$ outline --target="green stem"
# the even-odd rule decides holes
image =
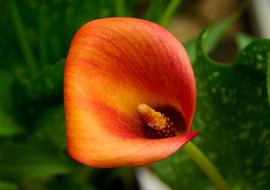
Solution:
[[[125,16],[125,0],[116,0],[115,4],[116,16],[121,17],[121,16]]]
[[[152,0],[150,5],[147,11],[147,13],[145,17],[144,17],[146,20],[157,21],[160,15],[160,12],[162,12],[164,1],[165,0]]]
[[[28,68],[31,73],[31,74],[35,74],[37,71],[35,59],[30,47],[30,45],[26,38],[27,35],[26,35],[21,18],[19,12],[18,8],[14,0],[9,0],[9,6],[11,13],[13,21],[18,37],[20,45],[27,63]]]
[[[228,189],[228,185],[215,167],[211,162],[196,145],[191,142],[190,142],[184,146],[183,149],[193,160],[205,173],[209,178],[215,185],[217,190],[226,190]]]
[[[161,17],[159,21],[159,24],[163,26],[165,26],[169,21],[178,7],[182,1],[183,0],[171,0],[171,1],[168,5],[164,12],[164,13]]]

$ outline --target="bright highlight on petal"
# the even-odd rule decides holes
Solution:
[[[82,26],[76,34],[70,47],[65,67],[64,82],[64,101],[66,116],[66,120],[68,151],[73,158],[82,163],[94,167],[103,167],[135,166],[146,165],[164,159],[169,156],[186,143],[196,136],[198,132],[191,132],[192,121],[195,110],[196,95],[194,75],[187,55],[183,47],[174,36],[158,25],[144,20],[129,18],[106,18],[92,21]]]

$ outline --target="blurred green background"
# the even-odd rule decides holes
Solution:
[[[83,24],[93,19],[106,17],[123,16],[143,18],[161,24],[178,37],[183,42],[192,62],[197,80],[198,96],[197,110],[193,128],[201,131],[201,135],[193,141],[201,148],[218,169],[230,185],[230,189],[267,189],[270,185],[270,112],[268,103],[270,87],[270,62],[269,54],[270,44],[269,40],[256,39],[251,32],[252,25],[248,18],[247,9],[243,10],[241,2],[233,0],[228,1],[200,0],[185,1],[177,0],[40,0],[0,0],[0,7],[0,128],[0,190],[56,190],[141,189],[136,173],[137,168],[96,169],[83,166],[70,159],[66,152],[65,125],[63,106],[63,68],[69,45],[76,30]],[[216,189],[206,176],[187,154],[180,150],[175,155],[148,168],[172,189]],[[208,52],[213,59],[228,63],[220,64],[210,58]],[[206,32],[201,33],[205,27],[209,26]]]

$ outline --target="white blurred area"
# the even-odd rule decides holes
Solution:
[[[146,167],[141,167],[136,169],[136,177],[137,177],[140,188],[140,190],[171,190],[171,188],[164,183],[155,175]]]
[[[249,6],[251,13],[251,21],[254,23],[251,23],[252,27],[254,31],[259,37],[266,38],[270,38],[270,0],[250,0],[249,2]]]

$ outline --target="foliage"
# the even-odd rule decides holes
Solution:
[[[171,1],[167,7],[165,1],[153,0],[144,16],[134,11],[138,2],[134,0],[92,0],[88,1],[80,0],[54,0],[50,1],[26,0],[22,1],[11,0],[0,2],[0,28],[2,36],[0,40],[0,80],[0,189],[10,190],[59,189],[77,190],[94,189],[108,189],[120,185],[122,189],[137,189],[134,177],[134,169],[130,168],[107,170],[102,170],[87,168],[76,163],[69,158],[66,153],[65,126],[62,89],[64,61],[72,38],[75,32],[83,23],[97,18],[115,16],[125,16],[142,17],[165,25],[171,17],[181,1],[177,0]],[[197,38],[190,40],[185,46],[191,58],[196,75],[198,91],[198,103],[194,126],[202,134],[194,141],[206,154],[233,188],[246,189],[265,189],[269,186],[270,157],[269,140],[270,112],[268,102],[270,98],[270,58],[269,54],[270,40],[255,40],[251,37],[241,33],[235,38],[239,48],[239,52],[233,64],[224,65],[213,60],[206,54],[213,49],[229,26],[239,17],[239,11],[236,14],[222,22],[210,27]],[[212,185],[205,175],[183,151],[178,151],[174,156],[152,166],[156,173],[168,184],[174,189],[214,189]]]
[[[196,60],[194,64],[194,68],[197,82],[197,92],[198,96],[197,111],[194,123],[194,128],[198,129],[201,133],[199,138],[195,139],[196,143],[216,166],[229,183],[232,189],[266,189],[269,187],[270,155],[269,142],[270,110],[268,104],[266,80],[266,69],[268,57],[267,57],[270,50],[270,40],[262,39],[255,40],[244,46],[245,48],[240,51],[232,64],[219,63],[213,60],[207,55],[205,46],[209,30],[201,33],[197,42],[196,53]],[[213,188],[207,178],[194,163],[180,150],[177,154],[166,160],[154,165],[157,172],[167,183],[175,189],[196,189],[200,188],[209,189]],[[189,178],[186,176],[193,176]]]

